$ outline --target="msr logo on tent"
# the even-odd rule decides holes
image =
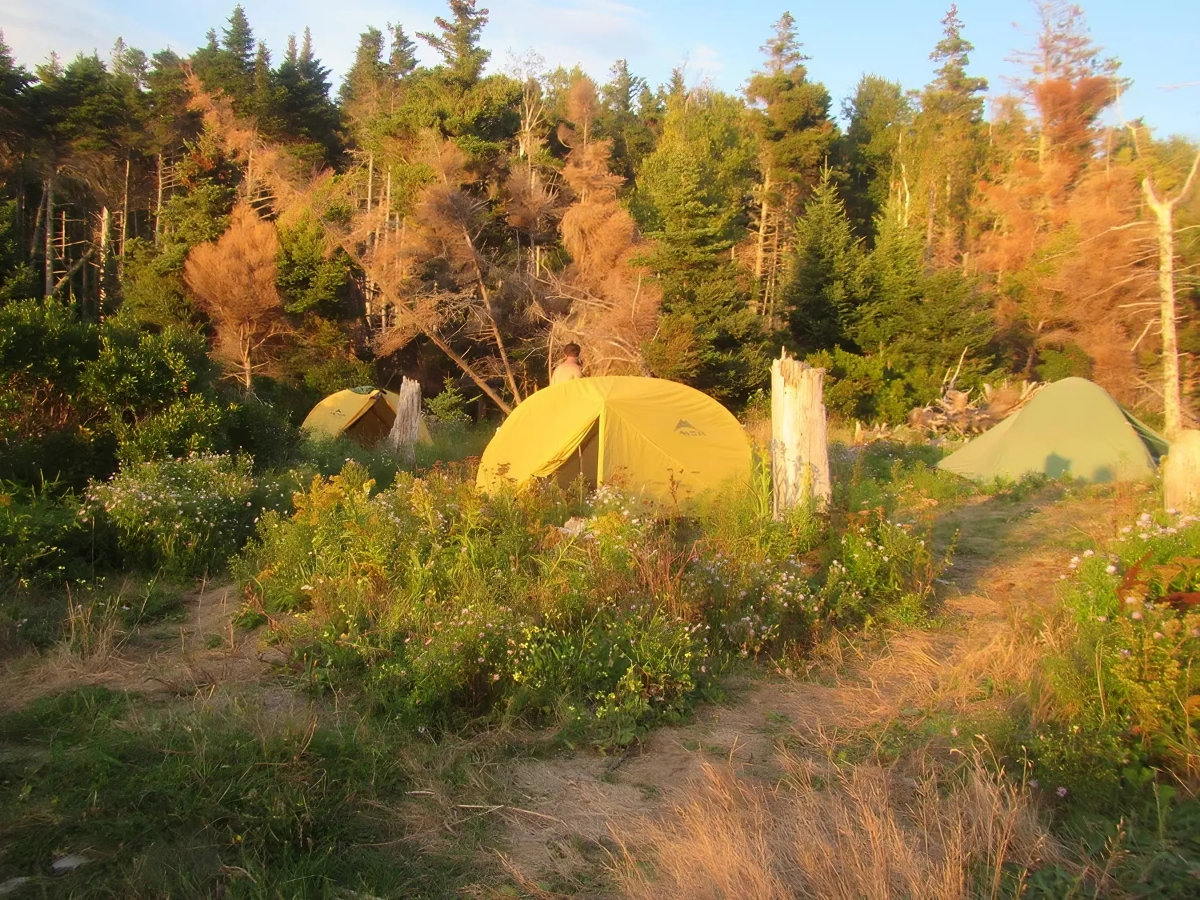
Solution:
[[[697,437],[704,436],[706,433],[698,429],[686,420],[680,419],[674,428],[674,431],[686,436],[693,436]]]

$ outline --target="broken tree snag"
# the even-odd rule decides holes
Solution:
[[[801,504],[812,503],[821,509],[828,505],[831,493],[827,440],[826,414],[823,399],[824,370],[791,358],[784,352],[772,365],[772,438],[770,447],[774,514],[778,520],[788,510]]]
[[[388,439],[389,445],[398,459],[410,465],[415,462],[415,447],[418,439],[421,402],[421,391],[419,383],[415,380],[405,377],[402,381],[396,414]]]
[[[1164,504],[1166,508],[1192,515],[1200,513],[1200,431],[1192,429],[1180,429],[1171,442],[1168,454],[1163,464],[1163,478]]]

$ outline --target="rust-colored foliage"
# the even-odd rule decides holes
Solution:
[[[283,331],[283,303],[276,286],[276,259],[279,243],[274,224],[265,221],[245,202],[234,208],[228,230],[217,241],[196,246],[188,255],[184,269],[185,283],[211,321],[216,335],[216,355],[236,364],[242,384],[249,389],[252,372],[260,366],[258,359],[265,345]]]
[[[552,335],[559,343],[573,340],[584,346],[587,371],[593,375],[644,372],[641,348],[653,333],[662,296],[646,270],[633,261],[647,250],[631,217],[618,201],[618,192],[623,180],[609,171],[610,141],[588,139],[588,124],[596,105],[594,84],[586,77],[573,84],[568,101],[577,130],[561,129],[561,135],[571,148],[562,176],[577,199],[562,216],[562,241],[573,262],[553,284],[555,294],[571,303],[568,315],[556,322]]]

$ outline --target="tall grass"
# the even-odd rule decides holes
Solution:
[[[702,778],[665,819],[641,822],[616,836],[620,850],[612,870],[623,896],[652,899],[664,896],[774,898],[957,898],[1015,896],[1030,870],[1064,859],[1064,853],[1042,822],[1031,795],[977,755],[950,769],[926,759],[915,776],[874,765],[849,766],[793,756],[786,758],[786,776],[773,786],[706,764]]]

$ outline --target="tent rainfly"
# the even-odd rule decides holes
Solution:
[[[1123,409],[1101,386],[1082,378],[1072,377],[1051,384],[1040,390],[1026,406],[940,461],[938,467],[983,483],[997,478],[1016,479],[1028,474],[1042,474],[1054,478],[1065,476],[1097,483],[1153,478],[1159,457],[1167,452],[1167,442]]]
[[[364,446],[374,445],[387,436],[395,419],[400,396],[394,392],[369,386],[340,390],[328,396],[314,406],[302,423],[301,429],[311,434],[330,437],[345,434]],[[426,444],[431,440],[428,430],[422,417],[419,426],[419,441]]]
[[[605,376],[569,380],[535,392],[518,405],[502,424],[482,455],[476,485],[485,492],[493,492],[505,486],[525,487],[537,479],[553,478],[566,487],[581,477],[588,487],[612,485],[669,510],[727,484],[749,485],[752,449],[747,435],[737,419],[717,401],[688,386],[666,380],[633,376]]]

